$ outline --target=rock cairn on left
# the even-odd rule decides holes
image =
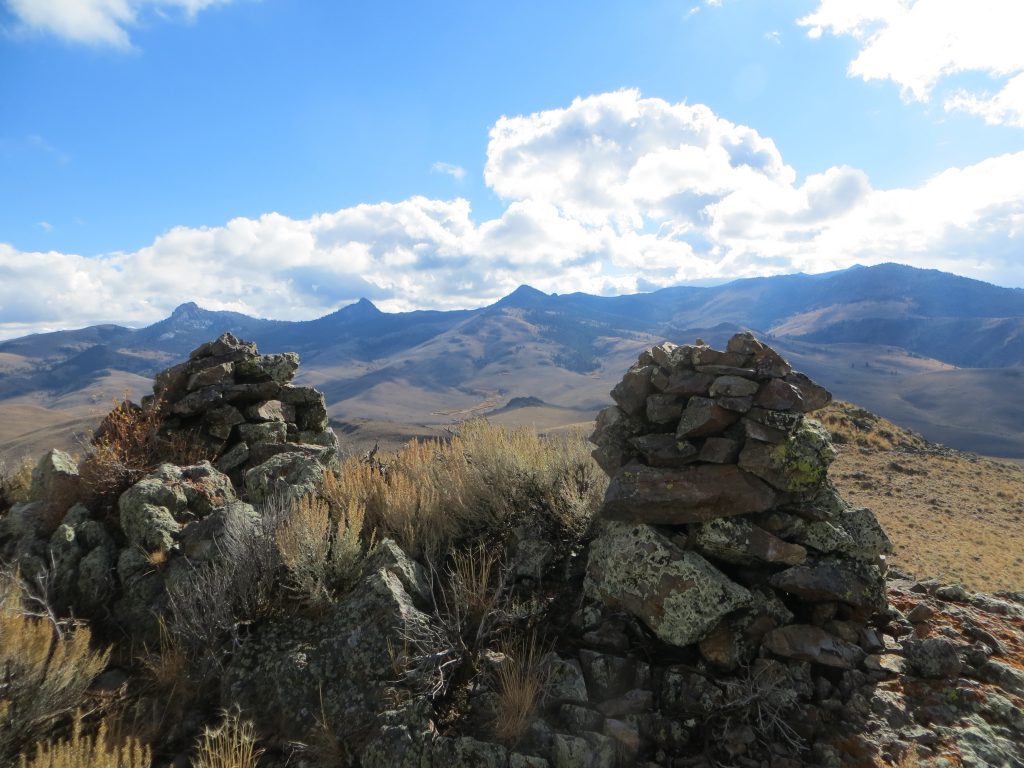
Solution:
[[[157,405],[166,415],[161,427],[163,434],[189,434],[202,443],[218,469],[235,477],[279,454],[297,452],[324,458],[337,452],[336,434],[330,429],[323,394],[310,387],[295,386],[291,383],[299,364],[299,356],[294,352],[260,355],[256,344],[240,340],[228,332],[216,339],[195,349],[187,361],[157,374],[154,383],[154,394],[142,402],[144,406]]]
[[[186,466],[160,462],[118,496],[113,514],[87,505],[78,466],[71,456],[55,449],[44,455],[35,471],[30,502],[15,505],[0,522],[0,559],[17,560],[24,576],[46,574],[59,610],[114,622],[127,635],[150,644],[159,639],[159,619],[168,609],[168,590],[191,577],[197,566],[231,560],[233,547],[262,522],[256,506],[275,496],[284,505],[317,489],[326,470],[338,464],[337,439],[328,425],[323,395],[314,389],[291,384],[299,362],[297,353],[260,355],[255,345],[226,334],[193,350],[187,361],[155,376],[154,394],[143,399],[143,409],[158,409],[157,435],[168,442],[186,440],[210,459]]]

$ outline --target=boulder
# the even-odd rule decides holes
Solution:
[[[753,599],[747,590],[733,582],[695,552],[682,550],[650,526],[610,521],[592,544],[587,567],[587,590],[613,609],[623,609],[641,619],[664,642],[681,647],[698,641],[728,613],[751,604]]]
[[[393,657],[395,640],[407,627],[428,627],[431,618],[415,608],[399,577],[389,570],[379,569],[365,574],[348,596],[323,615],[312,618],[296,617],[260,624],[239,650],[223,678],[222,702],[239,704],[246,715],[286,739],[305,740],[314,734],[321,719],[327,727],[352,733],[372,730],[378,713],[388,709],[388,691],[394,680]]]

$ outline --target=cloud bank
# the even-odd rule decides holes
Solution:
[[[965,168],[950,168],[916,188],[875,189],[863,171],[840,165],[800,180],[769,137],[715,115],[707,106],[671,103],[628,90],[575,99],[568,107],[497,120],[490,132],[484,181],[506,205],[498,218],[476,221],[467,199],[412,199],[356,206],[299,220],[269,212],[257,219],[237,218],[218,228],[173,228],[139,251],[87,257],[57,252],[29,253],[0,243],[0,337],[111,320],[144,325],[166,316],[177,303],[193,299],[204,307],[284,319],[309,319],[366,296],[386,310],[471,307],[491,302],[525,282],[549,292],[627,293],[701,279],[819,271],[891,261],[948,270],[1004,284],[1024,285],[1024,152],[995,157]]]
[[[165,17],[173,13],[190,20],[207,7],[226,3],[232,0],[4,0],[4,4],[17,20],[22,31],[52,35],[76,43],[126,49],[131,47],[129,28],[136,26],[147,16]]]
[[[906,100],[928,101],[942,80],[965,73],[984,73],[998,86],[995,92],[956,89],[945,95],[943,103],[946,110],[968,112],[982,117],[989,123],[1024,127],[1024,47],[1020,38],[1024,23],[1024,3],[1017,0],[859,0],[822,0],[816,10],[798,21],[813,39],[827,33],[839,36],[851,36],[860,42],[860,51],[849,67],[849,74],[868,80],[890,80],[899,85]]]

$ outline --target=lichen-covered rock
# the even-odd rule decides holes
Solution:
[[[749,439],[739,455],[739,467],[759,477],[781,491],[800,492],[815,488],[824,482],[828,467],[837,455],[826,431],[816,422],[804,419],[785,442],[776,445]]]
[[[698,641],[727,613],[751,604],[752,598],[748,591],[730,580],[695,552],[681,550],[666,538],[647,525],[609,522],[599,537],[592,543],[587,570],[587,589],[611,607],[624,609],[644,621],[664,642],[678,646],[685,646]]]
[[[399,577],[384,568],[366,575],[342,602],[331,608],[327,614],[314,618],[291,618],[260,625],[242,647],[225,675],[222,692],[224,702],[238,702],[247,716],[272,727],[284,738],[305,739],[316,729],[319,718],[333,729],[371,729],[377,713],[387,709],[387,688],[393,683],[393,645],[403,627],[429,624],[430,618],[415,608]]]
[[[919,640],[915,640],[906,644],[904,649],[907,660],[915,672],[923,677],[932,678],[957,678],[962,670],[962,663],[957,651],[957,645],[949,639],[944,637],[929,637]]]
[[[247,471],[244,476],[244,485],[247,496],[252,503],[260,503],[274,497],[295,501],[314,492],[323,481],[325,467],[314,457],[298,452],[288,452],[273,456],[261,464]]]
[[[803,563],[807,556],[806,549],[802,546],[784,541],[745,519],[733,518],[720,518],[700,525],[697,530],[696,547],[706,556],[736,564],[753,564],[759,562],[795,565]]]

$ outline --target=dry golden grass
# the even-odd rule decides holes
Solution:
[[[534,713],[541,702],[547,683],[547,677],[542,661],[544,653],[534,634],[526,639],[508,644],[500,650],[508,657],[498,668],[496,674],[496,690],[498,697],[496,701],[493,726],[495,736],[499,741],[511,745],[519,741],[532,719]]]
[[[46,619],[28,615],[28,597],[16,575],[2,574],[0,578],[0,668],[3,672],[3,684],[0,688],[0,760],[13,755],[49,728],[57,718],[74,711],[79,705],[88,686],[107,664],[109,651],[94,652],[90,646],[91,635],[86,627],[60,629]]]
[[[531,429],[508,430],[475,420],[462,425],[450,441],[414,441],[378,467],[355,458],[346,461],[338,475],[329,479],[325,495],[334,507],[356,502],[365,508],[368,529],[394,539],[413,556],[435,556],[447,550],[451,543],[499,529],[515,516],[540,513],[561,529],[576,530],[587,523],[602,499],[606,481],[590,457],[590,446],[578,435],[544,439]]]
[[[816,414],[839,435],[839,457],[830,470],[830,477],[848,501],[873,509],[897,548],[890,562],[914,574],[961,582],[972,589],[987,591],[1024,589],[1024,469],[1016,464],[930,446],[918,436],[881,419],[857,416],[852,406],[839,402]],[[868,428],[849,428],[831,414],[844,411],[847,425],[856,419]]]
[[[258,760],[263,750],[256,747],[256,739],[254,725],[249,721],[242,721],[238,711],[224,711],[222,723],[218,727],[205,729],[204,733],[197,746],[197,754],[193,764],[193,768],[255,768]]]
[[[19,757],[19,768],[148,768],[151,764],[151,754],[149,748],[132,737],[120,744],[110,744],[107,721],[102,721],[96,734],[91,737],[82,733],[81,713],[77,713],[70,738],[44,744],[38,742],[31,757],[23,755]]]

